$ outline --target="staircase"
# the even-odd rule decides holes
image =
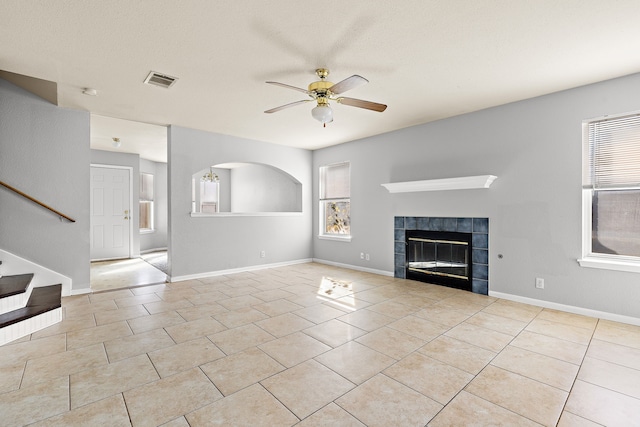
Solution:
[[[5,275],[0,278],[0,346],[7,343],[62,321],[61,295],[62,289],[62,284],[34,287],[32,281],[34,274]]]

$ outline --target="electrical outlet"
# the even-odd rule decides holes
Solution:
[[[361,252],[360,255],[360,259],[364,260],[365,256],[363,252]]]
[[[367,254],[365,254],[365,257],[366,261],[370,261],[370,256],[367,252]]]
[[[544,289],[544,279],[542,278],[536,278],[535,281],[535,287],[539,289]]]
[[[266,253],[263,249],[260,253],[260,257],[263,258],[267,257],[266,256]]]

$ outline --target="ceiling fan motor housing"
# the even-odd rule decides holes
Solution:
[[[317,106],[313,108],[312,113],[313,117],[325,124],[333,120],[332,111],[328,101],[335,101],[341,104],[380,112],[384,111],[387,107],[386,105],[358,99],[341,97],[338,98],[334,97],[368,82],[364,77],[357,75],[353,75],[343,80],[336,84],[325,79],[329,74],[329,70],[325,68],[317,68],[316,73],[320,80],[310,83],[307,90],[297,87],[281,83],[271,81],[267,81],[267,83],[295,90],[304,93],[317,102]],[[272,113],[311,101],[310,99],[293,102],[265,111],[265,113]]]
[[[328,93],[330,89],[334,84],[334,83],[328,81],[322,80],[321,81],[317,81],[310,84],[309,83],[308,90],[309,92],[313,92],[317,94],[319,96],[328,96]]]

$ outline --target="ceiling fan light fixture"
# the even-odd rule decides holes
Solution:
[[[324,124],[329,123],[333,121],[333,112],[331,108],[327,103],[319,104],[312,109],[311,113],[313,118]]]
[[[302,92],[308,95],[311,99],[297,101],[266,110],[265,113],[269,114],[314,100],[317,102],[317,106],[312,109],[312,117],[322,123],[325,128],[328,123],[333,122],[333,111],[329,105],[329,101],[334,101],[344,105],[380,112],[384,111],[387,107],[386,105],[354,98],[336,97],[338,95],[368,82],[364,77],[357,75],[353,75],[335,84],[326,80],[329,73],[328,69],[320,68],[315,71],[320,80],[310,83],[307,90],[297,87],[273,81],[267,81],[266,83]]]

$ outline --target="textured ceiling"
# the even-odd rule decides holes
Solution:
[[[302,1],[120,0],[86,1],[0,0],[0,69],[58,83],[58,103],[63,107],[86,110],[103,117],[92,119],[92,147],[99,136],[107,147],[111,137],[121,137],[124,149],[129,135],[118,134],[117,121],[104,119],[110,117],[158,125],[172,124],[285,145],[314,149],[640,71],[640,0],[448,0]],[[311,103],[267,115],[264,110],[305,98],[305,94],[263,83],[272,80],[304,88],[315,79],[314,68],[327,67],[332,71],[329,80],[336,82],[357,73],[371,82],[344,95],[389,104],[383,114],[341,105],[334,105],[334,122],[324,128],[310,116]],[[141,83],[151,70],[180,78],[172,88],[166,90]],[[96,98],[81,94],[85,86],[98,90]],[[139,139],[139,129],[125,122],[123,129],[135,128],[131,136]]]

